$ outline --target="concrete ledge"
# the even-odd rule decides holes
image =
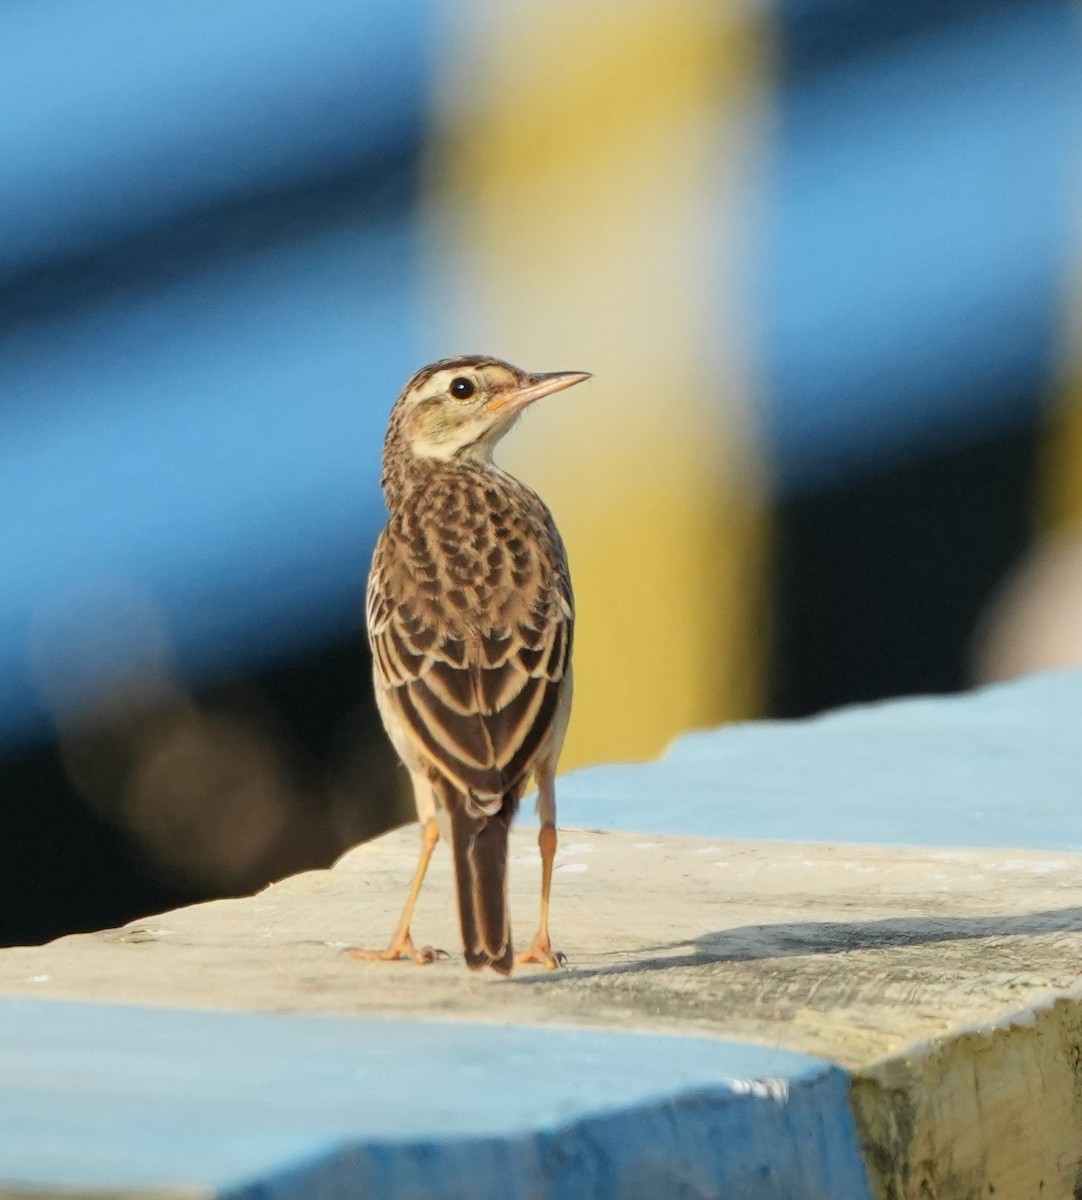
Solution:
[[[754,726],[684,739],[658,765],[585,771],[566,781],[564,818],[609,829],[564,831],[556,876],[554,931],[572,966],[556,974],[521,972],[509,981],[468,974],[457,953],[448,856],[438,856],[416,918],[417,935],[454,953],[431,968],[355,962],[337,952],[346,943],[381,943],[393,922],[416,851],[416,829],[399,830],[348,854],[333,870],[294,877],[250,899],[196,906],[129,927],[0,954],[0,1184],[60,1195],[79,1189],[240,1196],[505,1196],[974,1197],[1070,1197],[1082,1179],[1082,989],[1082,853],[1059,848],[1076,812],[1082,776],[1082,677],[1056,676],[951,701],[899,703],[790,726]],[[528,826],[513,840],[512,905],[521,938],[535,919],[538,858]],[[782,819],[861,837],[875,824],[881,843],[928,841],[928,846],[755,840]],[[965,848],[950,835],[977,815],[979,835]],[[718,835],[729,823],[740,827],[741,841]],[[996,827],[1016,840],[996,850]],[[801,801],[813,816],[786,812]]]

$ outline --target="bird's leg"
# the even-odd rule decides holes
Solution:
[[[554,824],[544,823],[541,828],[538,841],[542,859],[542,879],[540,920],[538,930],[529,949],[516,954],[516,962],[520,964],[535,963],[541,964],[552,971],[566,961],[564,956],[553,951],[549,933],[549,905],[553,864],[557,841],[557,832]]]
[[[551,971],[566,963],[566,955],[553,951],[549,933],[549,908],[553,867],[557,844],[557,831],[555,823],[555,790],[553,773],[549,768],[539,772],[539,787],[538,808],[541,820],[538,842],[542,863],[541,905],[539,926],[530,948],[515,955],[518,964],[536,963],[543,965]]]
[[[435,817],[430,817],[422,827],[422,848],[401,918],[387,947],[382,950],[368,950],[360,948],[350,948],[347,952],[351,957],[369,960],[390,961],[407,958],[420,965],[432,963],[444,953],[429,946],[417,948],[412,939],[410,928],[414,908],[418,899],[431,858],[439,838],[439,827]]]

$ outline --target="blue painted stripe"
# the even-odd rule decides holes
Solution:
[[[848,1101],[848,1077],[831,1064],[780,1049],[717,1040],[558,1029],[165,1010],[10,999],[0,1006],[0,1184],[25,1187],[128,1188],[175,1185],[203,1186],[229,1197],[434,1197],[468,1196],[633,1198],[741,1196],[742,1200],[867,1199],[868,1193]]]
[[[96,243],[242,193],[308,181],[407,141],[419,143],[427,112],[435,26],[433,6],[425,0],[409,0],[391,5],[351,0],[159,0],[145,7],[120,0],[89,0],[74,6],[57,0],[11,0],[0,7],[0,191],[5,201],[0,236],[0,274],[47,257],[84,252]]]
[[[0,5],[0,193],[6,198],[0,250],[0,305],[10,318],[0,337],[0,488],[6,516],[0,534],[0,745],[49,732],[58,703],[71,706],[147,663],[186,677],[253,662],[360,626],[361,594],[371,544],[383,516],[377,468],[387,411],[402,383],[425,356],[420,335],[422,286],[416,176],[431,99],[434,14],[426,0],[391,6],[333,0],[312,7],[289,0],[168,0],[144,10],[119,0],[95,0],[79,6],[38,0]]]
[[[826,71],[782,80],[759,233],[759,262],[763,291],[760,354],[768,406],[761,416],[782,487],[808,490],[890,460],[902,448],[967,440],[1024,419],[1056,368],[1068,267],[1076,237],[1077,147],[1082,130],[1082,21],[1072,0],[1035,0],[997,11],[949,17],[953,4],[940,5],[945,26],[934,34],[887,41],[888,48]],[[851,24],[891,28],[905,19],[888,6],[858,5]],[[836,13],[834,24],[809,18],[795,24],[796,35],[815,39],[847,25]],[[787,38],[787,3],[781,6],[781,38]]]
[[[0,393],[20,401],[0,411],[0,476],[7,501],[0,542],[0,740],[21,736],[46,720],[43,699],[62,692],[69,702],[118,676],[162,645],[169,665],[188,673],[252,659],[339,628],[359,629],[364,576],[372,542],[384,517],[378,467],[387,410],[418,357],[418,253],[416,228],[406,216],[379,229],[345,228],[262,252],[88,312],[33,326],[0,354]]]
[[[1082,851],[1082,824],[1078,817],[1082,702],[1082,671],[1045,674],[958,697],[910,699],[851,709],[810,720],[740,725],[679,738],[664,758],[650,764],[605,766],[578,771],[560,781],[560,824],[578,828],[804,842],[944,846],[986,846]]]

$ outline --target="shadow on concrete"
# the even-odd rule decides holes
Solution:
[[[555,983],[571,975],[578,979],[650,972],[728,962],[741,962],[905,948],[948,942],[1082,932],[1082,906],[1012,916],[998,915],[963,917],[895,917],[859,922],[807,922],[742,927],[707,933],[686,941],[631,948],[613,964],[577,970],[572,961],[567,970],[544,975],[516,976],[510,983],[528,986]]]

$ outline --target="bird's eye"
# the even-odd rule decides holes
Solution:
[[[450,394],[456,398],[462,400],[468,399],[474,395],[476,391],[476,386],[469,378],[463,377],[456,377],[450,384]]]

